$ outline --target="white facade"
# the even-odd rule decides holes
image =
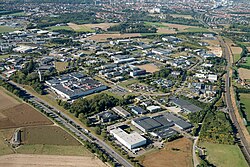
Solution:
[[[110,130],[110,132],[118,141],[129,149],[131,150],[135,148],[139,147],[146,144],[147,140],[139,134],[140,133],[134,132],[129,134],[124,131],[120,128],[118,128]]]

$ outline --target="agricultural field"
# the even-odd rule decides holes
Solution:
[[[97,24],[84,24],[79,26],[85,27],[90,29],[99,28],[105,31],[107,31],[107,29],[113,26],[118,25],[118,23],[101,23]]]
[[[69,166],[80,167],[106,167],[106,166],[102,161],[95,157],[72,156],[63,156],[53,155],[55,156],[47,155],[36,155],[18,154],[14,154],[10,155],[0,156],[0,166],[8,167],[19,166],[29,166],[42,167],[46,166],[61,167]]]
[[[77,32],[93,32],[95,31],[90,28],[82,25],[80,25],[73,23],[68,23],[69,28],[70,28]]]
[[[250,52],[250,47],[247,47],[248,52]]]
[[[27,145],[38,144],[59,145],[72,146],[79,146],[80,144],[79,142],[68,133],[59,127],[57,126],[38,126],[36,127],[29,127],[21,128],[21,136],[22,142],[24,145],[29,144]]]
[[[0,87],[0,111],[13,107],[17,105],[21,104],[21,101],[18,100],[6,93],[9,93],[4,91],[6,90],[4,90],[4,89]]]
[[[5,26],[0,26],[0,33],[10,32],[15,31],[15,29],[11,27]]]
[[[207,151],[207,158],[209,162],[218,167],[247,167],[248,165],[240,149],[237,145],[225,145],[221,144],[205,143],[201,143],[200,145],[201,147],[205,147]]]
[[[240,60],[241,56],[242,48],[241,47],[231,46],[231,50],[234,58],[234,62],[238,62],[236,61]]]
[[[91,24],[82,24],[80,25],[72,23],[68,23],[68,26],[72,29],[78,32],[94,32],[95,30],[93,29],[98,28],[99,28],[105,31],[112,26],[119,24],[117,23],[107,23]]]
[[[243,68],[239,68],[238,71],[239,75],[242,80],[250,80],[250,70],[248,69]]]
[[[160,70],[156,65],[152,64],[143,64],[145,65],[136,66],[139,67],[141,69],[143,69],[150,73],[152,73],[156,72]]]
[[[56,70],[59,72],[66,70],[67,66],[68,66],[68,62],[56,62],[55,65]]]
[[[23,103],[7,109],[3,110],[0,111],[0,129],[13,128],[23,127],[39,125],[49,125],[53,123],[33,108],[32,107],[28,105]]]
[[[142,35],[138,33],[132,33],[122,34],[116,33],[118,34],[96,34],[88,38],[89,40],[93,40],[99,42],[104,42],[108,40],[109,39],[120,39],[134,37],[139,37]]]
[[[148,167],[191,167],[193,166],[192,159],[192,141],[188,139],[184,138],[179,139],[168,143],[166,143],[164,148],[160,150],[156,150],[145,154],[137,158],[142,164],[143,166]]]

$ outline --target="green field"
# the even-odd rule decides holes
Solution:
[[[243,110],[246,115],[246,118],[249,123],[250,119],[250,94],[246,93],[240,93],[240,100],[241,106]],[[247,126],[248,131],[250,132],[250,126]]]
[[[218,167],[248,167],[248,165],[240,149],[237,145],[227,145],[219,144],[205,143],[201,143],[200,145],[201,147],[205,147],[207,151],[207,158],[209,162]]]
[[[15,29],[11,27],[5,26],[0,26],[0,33],[10,32],[15,31]]]
[[[211,32],[209,30],[205,28],[197,27],[192,28],[190,27],[191,28],[186,28],[185,31],[190,32]]]
[[[78,156],[92,156],[92,154],[83,146],[64,146],[48,145],[38,144],[36,145],[24,145],[20,146],[17,150],[17,153],[26,154],[36,154],[53,155],[61,155]]]
[[[125,87],[126,87],[135,83],[139,83],[140,82],[136,79],[129,79],[131,80],[124,81],[119,83],[120,86]]]
[[[168,26],[162,24],[161,22],[144,22],[145,25],[159,27],[163,27],[163,28]]]
[[[249,66],[250,68],[250,57],[246,57],[246,63],[245,63],[242,65]]]
[[[49,27],[49,30],[53,31],[60,30],[66,30],[73,31],[73,29],[68,26],[51,26],[53,27]]]
[[[234,62],[236,62],[240,60],[241,58],[241,54],[233,54],[234,58]]]
[[[85,26],[82,26],[80,27],[76,30],[74,31],[79,32],[95,32],[95,30],[94,30],[89,27]]]
[[[41,144],[54,145],[73,146],[77,146],[81,145],[77,140],[68,133],[62,129],[56,126],[40,126],[38,127],[26,127],[21,129],[22,133],[21,132],[22,143],[23,141],[24,145]]]

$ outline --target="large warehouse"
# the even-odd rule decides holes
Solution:
[[[121,143],[129,149],[131,150],[135,148],[137,148],[146,144],[147,142],[147,140],[138,133],[137,132],[133,132],[129,134],[125,132],[125,131],[118,127],[119,128],[117,128],[110,130],[110,133]]]
[[[75,73],[66,74],[59,77],[54,77],[53,79],[46,81],[46,84],[54,91],[63,98],[64,98],[68,100],[75,99],[94,93],[102,91],[108,88],[107,87],[107,86],[98,81],[84,75],[80,73],[75,72]]]

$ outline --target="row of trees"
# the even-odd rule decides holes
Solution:
[[[88,115],[89,116],[111,108],[117,105],[122,105],[131,103],[133,98],[135,97],[131,96],[128,96],[121,99],[118,99],[114,97],[104,93],[103,93],[95,95],[93,98],[89,99],[85,98],[84,99],[80,98],[74,101],[72,105],[71,105],[67,102],[66,101],[58,100],[58,104],[62,106],[66,109],[68,110],[83,121],[87,121],[84,123],[88,123],[88,121],[84,119],[86,119]]]

